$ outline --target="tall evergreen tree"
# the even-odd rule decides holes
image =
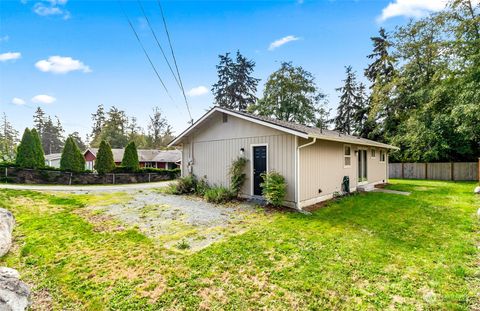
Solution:
[[[10,122],[9,122],[5,113],[4,112],[2,118],[0,122],[0,161],[12,161],[15,157],[15,147],[18,142],[18,131],[15,130]]]
[[[61,152],[64,143],[63,136],[64,131],[60,121],[56,116],[56,123],[54,123],[50,116],[45,118],[43,125],[43,131],[41,135],[40,134],[42,146],[44,151],[48,154]]]
[[[346,66],[346,78],[343,80],[344,84],[343,86],[336,89],[340,94],[340,100],[339,105],[337,109],[337,115],[334,120],[335,130],[351,135],[349,134],[353,134],[354,116],[357,110],[357,105],[359,100],[358,95],[358,87],[356,79],[356,75],[351,66]]]
[[[134,142],[130,142],[126,147],[124,151],[124,153],[121,165],[126,168],[132,171],[138,171],[140,167],[139,166],[138,154],[136,146]]]
[[[34,145],[34,158],[36,163],[35,167],[40,168],[45,166],[45,158],[43,148],[41,142],[40,136],[35,128],[34,127],[31,131],[31,135],[33,139]]]
[[[19,167],[26,168],[37,168],[38,162],[36,158],[36,152],[35,141],[30,129],[26,128],[24,132],[20,143],[17,149],[16,163]]]
[[[100,131],[100,133],[94,137],[91,143],[92,146],[95,147],[99,146],[101,140],[106,140],[114,148],[123,148],[128,142],[128,135],[127,130],[128,122],[128,118],[125,111],[121,110],[114,106],[112,106],[108,112]]]
[[[219,55],[219,64],[215,67],[217,68],[218,80],[212,87],[212,92],[214,95],[214,104],[221,107],[242,111],[246,110],[248,106],[256,101],[256,97],[255,95],[259,79],[252,77],[252,74],[255,66],[255,62],[246,58],[237,50],[235,62],[232,59],[229,52],[224,55]]]
[[[366,120],[365,125],[361,135],[376,140],[385,141],[385,137],[389,132],[393,132],[397,126],[395,108],[395,103],[392,99],[391,93],[392,83],[396,73],[395,68],[396,59],[391,55],[390,50],[393,45],[384,28],[380,28],[379,35],[371,38],[373,49],[372,53],[367,56],[372,61],[364,71],[366,77],[371,83],[370,87],[371,91],[368,101],[368,120]]]
[[[94,168],[99,174],[103,174],[108,173],[114,170],[115,166],[115,164],[112,151],[110,146],[107,142],[103,140],[100,144],[99,150],[98,150]]]
[[[395,60],[393,56],[390,55],[389,50],[392,44],[389,40],[388,36],[384,28],[380,28],[378,36],[372,37],[370,38],[373,44],[373,52],[366,57],[372,60],[372,62],[365,70],[365,77],[372,83],[371,88],[377,83],[385,84],[390,82],[394,75],[395,70],[394,67]]]
[[[97,108],[96,112],[91,115],[91,116],[93,123],[91,137],[92,140],[96,140],[96,139],[100,134],[105,123],[105,118],[106,120],[104,107],[101,103]]]
[[[40,108],[42,107],[37,107],[33,117],[34,127],[37,131],[39,135],[42,135],[44,127],[45,119],[45,112]]]
[[[366,88],[365,84],[361,83],[358,86],[357,91],[356,102],[354,108],[354,112],[352,118],[352,126],[353,132],[357,135],[361,137],[368,138],[370,133],[373,131],[372,124],[369,120],[369,113],[370,109],[369,102],[369,98],[366,92]]]
[[[86,144],[82,139],[77,131],[76,131],[69,135],[75,142],[81,151],[85,151],[87,149],[87,145]]]
[[[325,107],[325,95],[320,92],[315,84],[313,75],[301,67],[295,67],[290,63],[284,62],[279,69],[270,75],[265,85],[263,96],[256,104],[250,106],[248,110],[257,114],[281,120],[293,122],[306,125],[314,125],[323,124],[324,129],[326,126],[325,114],[329,115]],[[320,113],[323,119],[319,122]]]
[[[62,153],[60,163],[60,167],[62,170],[74,172],[81,172],[85,170],[85,161],[84,157],[82,153],[76,144],[72,137],[68,137],[65,143]]]

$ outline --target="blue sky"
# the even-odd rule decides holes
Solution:
[[[100,103],[107,107],[114,105],[137,117],[140,125],[146,128],[149,113],[154,106],[159,106],[177,134],[187,126],[188,116],[181,94],[158,49],[136,1],[120,0],[126,10],[173,97],[174,103],[169,99],[148,63],[123,14],[118,1],[36,0],[1,0],[0,5],[0,107],[17,129],[32,125],[32,116],[36,106],[40,106],[49,114],[59,116],[67,132],[79,131],[83,135],[91,131],[90,115]],[[341,86],[344,73],[344,66],[351,64],[360,75],[368,63],[366,56],[371,50],[370,38],[382,26],[388,30],[404,23],[411,17],[418,17],[443,8],[444,0],[342,0],[292,1],[162,1],[185,88],[190,94],[188,98],[194,119],[200,117],[212,104],[211,86],[216,80],[216,68],[219,54],[238,51],[256,62],[255,76],[261,79],[258,96],[268,75],[278,68],[281,61],[292,61],[294,65],[300,65],[315,75],[318,86],[328,95],[331,108],[336,109],[338,98],[334,88]],[[164,48],[168,51],[166,38],[162,26],[159,8],[155,0],[143,1],[143,5]]]

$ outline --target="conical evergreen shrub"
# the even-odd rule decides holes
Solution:
[[[30,130],[27,127],[24,132],[20,143],[17,149],[16,161],[16,165],[22,168],[37,168],[37,160],[35,156],[35,143],[34,138]]]
[[[36,129],[35,128],[31,130],[31,134],[34,142],[34,155],[37,169],[38,168],[46,167],[45,166],[45,157],[44,152],[41,141],[40,136]]]
[[[68,137],[66,141],[63,149],[61,158],[60,163],[60,169],[73,172],[81,172],[85,170],[85,161],[84,157],[82,153],[75,142],[72,137]]]
[[[99,149],[96,156],[95,167],[94,165],[95,170],[100,174],[103,174],[108,173],[114,170],[115,166],[113,155],[110,144],[104,140],[102,140],[100,144]]]
[[[126,146],[123,157],[121,165],[127,169],[134,172],[134,171],[138,171],[140,167],[139,164],[137,149],[135,143],[132,141]]]

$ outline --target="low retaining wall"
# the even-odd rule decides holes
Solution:
[[[149,173],[145,172],[135,173],[110,173],[102,175],[94,173],[73,173],[60,171],[46,170],[25,169],[12,167],[0,169],[1,174],[0,181],[4,183],[35,184],[77,185],[104,184],[119,184],[142,183],[165,181],[174,179],[180,175],[175,172],[170,170],[166,170],[162,172]]]

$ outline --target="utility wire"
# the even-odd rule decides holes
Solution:
[[[181,89],[181,85],[176,75],[173,70],[169,61],[163,49],[149,20],[147,16],[143,6],[140,0],[137,0],[137,2],[140,7],[146,21],[159,48],[165,61],[167,64],[179,88]]]
[[[190,123],[193,124],[193,120],[188,103],[183,84],[181,77],[176,59],[170,37],[162,6],[160,2],[160,0],[157,0],[158,5],[160,9],[164,26],[166,34],[168,39],[169,45],[174,63],[180,84],[181,91],[182,91],[185,102],[190,119]]]
[[[166,86],[160,76],[148,53],[145,48],[138,35],[130,19],[126,13],[124,8],[122,4],[118,1],[120,5],[124,15],[126,18],[130,27],[134,33],[136,38],[140,45],[144,53],[150,64],[156,75],[163,87],[170,99],[175,103]]]

